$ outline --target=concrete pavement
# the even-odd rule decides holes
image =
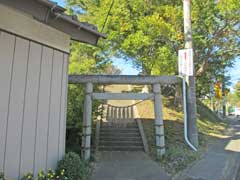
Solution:
[[[232,119],[234,120],[230,120],[230,125],[226,134],[229,138],[221,139],[216,143],[210,145],[209,150],[203,155],[202,159],[194,163],[193,166],[184,171],[181,176],[176,177],[173,179],[180,180],[238,180],[237,176],[240,166],[240,121]]]
[[[199,161],[194,162],[194,164],[180,175],[173,178],[173,179],[178,180],[240,180],[236,178],[238,171],[240,167],[240,121],[233,119],[230,121],[230,125],[226,134],[227,138],[221,139],[214,143],[210,145],[208,150],[202,157]],[[96,162],[96,167],[91,180],[161,180],[170,179],[161,167],[157,163],[152,160],[143,152],[102,152],[101,157],[97,163]],[[128,105],[133,103],[130,101],[109,101],[108,103],[115,105]],[[123,85],[116,88],[111,87],[107,89],[113,92],[117,91],[128,90],[131,89]]]
[[[105,152],[100,152],[99,159],[96,163],[95,169],[91,178],[91,180],[168,180],[169,178],[168,176],[162,168],[145,153],[140,151],[129,152],[125,151],[107,151]],[[115,92],[129,91],[133,88],[128,85],[117,85],[112,86],[110,85],[105,88],[106,91]],[[132,100],[108,100],[108,104],[119,106],[125,106],[130,105],[136,102]],[[134,110],[135,116],[138,116],[137,109]]]
[[[165,172],[164,171],[157,163],[152,160],[143,152],[102,152],[101,156],[91,179],[92,180],[168,180],[169,178]]]

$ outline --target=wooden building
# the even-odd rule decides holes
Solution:
[[[68,77],[68,61],[70,45],[70,40],[74,40],[90,44],[96,45],[99,38],[105,36],[97,31],[96,27],[87,23],[81,23],[74,17],[68,16],[64,13],[65,9],[50,1],[46,0],[0,0],[0,172],[4,172],[7,178],[19,179],[25,173],[31,171],[36,174],[39,170],[44,169],[55,168],[57,161],[63,157],[65,149],[66,109]]]

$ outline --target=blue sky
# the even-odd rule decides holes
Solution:
[[[122,74],[135,75],[136,75],[140,72],[135,69],[131,67],[133,66],[128,62],[125,61],[125,60],[117,58],[114,58],[113,60],[113,64],[118,67],[118,68],[122,70]],[[64,0],[53,0],[59,4],[57,5],[64,6],[65,2],[64,4]]]
[[[227,74],[230,75],[232,83],[233,83],[233,86],[239,79],[240,81],[240,58],[236,59],[236,60],[233,68],[228,69],[228,70]]]
[[[58,5],[63,6],[64,6],[65,2],[64,4],[65,0],[52,0],[58,3]]]
[[[139,73],[138,72],[136,69],[132,68],[132,66],[129,62],[125,62],[125,60],[121,59],[114,58],[113,61],[114,65],[121,69],[123,74],[135,75]],[[228,73],[231,77],[231,80],[234,85],[240,78],[240,58],[238,58],[235,63],[234,67],[228,70],[227,75]],[[53,0],[56,2],[61,6],[64,6],[64,0]]]

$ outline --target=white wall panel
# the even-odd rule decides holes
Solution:
[[[47,168],[54,167],[55,167],[58,160],[58,142],[60,123],[60,111],[61,103],[62,75],[63,57],[63,53],[62,53],[58,51],[54,51],[53,58],[53,65],[52,80],[51,87],[50,108],[50,115],[48,125],[48,135],[47,164]]]
[[[37,124],[35,148],[35,159],[34,170],[35,174],[41,169],[46,169],[47,155],[47,146],[48,128],[48,124],[50,113],[50,101],[51,93],[50,95],[51,89],[53,65],[53,50],[49,48],[45,47],[43,47],[42,57],[41,70],[40,84],[39,91],[38,107]]]
[[[33,168],[34,156],[35,134],[36,130],[36,121],[37,115],[39,84],[41,56],[42,52],[42,46],[38,44],[31,42],[30,41],[29,57],[27,75],[26,89],[24,114],[23,123],[22,137],[21,152],[20,173],[21,177],[25,172],[32,171]]]
[[[66,127],[66,123],[67,105],[67,94],[68,86],[66,86],[68,83],[68,55],[66,54],[64,54],[63,64],[62,75],[62,88],[61,103],[60,116],[60,120],[59,137],[59,159],[62,159],[65,151],[65,145]]]
[[[0,32],[0,122],[0,171],[4,171],[6,176],[10,179],[18,179],[24,174],[32,170],[36,175],[39,170],[51,168],[55,168],[58,160],[62,158],[65,150],[66,110],[68,67],[68,55],[60,51],[10,34],[5,32]]]
[[[12,66],[14,50],[15,42],[15,37],[9,34],[2,32],[0,32],[0,172],[3,171],[4,165],[5,150],[6,136],[7,119],[8,115],[8,110],[10,94],[10,87],[12,71]]]
[[[28,59],[29,41],[16,37],[15,54],[14,53],[13,68],[11,86],[10,94],[10,98],[8,116],[7,137],[6,146],[5,161],[5,165],[4,169],[5,173],[11,177],[18,177],[19,175],[20,150],[21,142],[22,124],[23,118],[24,104],[25,98],[24,100],[26,80],[27,64]]]

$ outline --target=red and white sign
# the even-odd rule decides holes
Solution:
[[[193,76],[193,49],[183,49],[178,51],[178,63],[179,75],[192,76]]]

